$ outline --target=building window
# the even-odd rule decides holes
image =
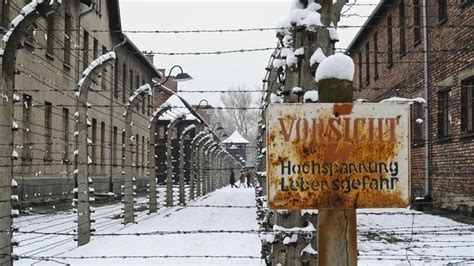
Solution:
[[[3,27],[8,28],[9,28],[9,22],[10,24],[9,15],[9,2],[11,1],[7,0],[3,0],[0,2],[2,2],[1,6],[2,10],[2,20],[1,22]]]
[[[392,16],[388,16],[387,19],[387,63],[389,68],[393,66],[393,33],[392,20]]]
[[[474,133],[474,77],[469,78],[469,79],[462,81],[461,86],[461,133]]]
[[[405,19],[406,21],[405,12],[405,7],[404,0],[402,0],[399,5],[399,41],[400,57],[404,56],[406,53],[406,46],[405,39],[406,41],[405,30]]]
[[[54,13],[53,13],[47,16],[47,24],[46,43],[46,53],[51,56],[55,55],[54,54],[54,48],[55,28],[55,23],[56,17]]]
[[[451,136],[452,132],[451,121],[452,123],[452,108],[451,97],[452,93],[453,92],[449,91],[438,92],[438,138],[442,138]]]
[[[130,73],[129,77],[130,89],[129,87],[130,94],[129,94],[130,96],[133,95],[134,90],[133,77],[133,71],[134,70],[130,69]],[[128,100],[129,99],[126,99],[126,103]]]
[[[62,117],[63,115],[63,136],[64,140],[63,149],[63,162],[64,164],[68,164],[69,162],[69,109],[65,108],[63,108]]]
[[[421,24],[421,11],[420,0],[414,0],[414,7],[413,5],[414,17],[414,40],[415,44],[417,44],[421,42],[421,29],[422,31]]]
[[[23,148],[22,159],[26,161],[30,161],[32,160],[31,151],[31,135],[30,131],[31,123],[31,119],[32,109],[31,111],[32,104],[32,100],[31,96],[24,94],[23,97],[23,105],[22,109],[23,123],[23,140],[24,146]]]
[[[88,67],[89,63],[89,33],[86,31],[84,31],[83,40],[83,70],[84,70]]]
[[[118,98],[119,94],[119,87],[120,87],[118,83],[119,77],[119,64],[117,60],[116,61],[113,66],[114,76],[115,80],[114,81],[111,77],[111,81],[113,85],[113,92],[114,98]]]
[[[65,26],[64,33],[64,62],[65,66],[70,67],[71,55],[71,32],[72,22],[71,15],[67,13],[65,13],[65,17],[64,28]]]
[[[121,164],[122,168],[125,168],[125,156],[126,148],[125,150],[126,144],[126,136],[125,131],[122,131],[122,137],[121,154]]]
[[[465,7],[470,4],[474,3],[474,1],[470,0],[460,0],[460,3],[461,7]]]
[[[140,78],[138,74],[136,76],[136,88],[135,86],[134,90],[137,89],[138,89],[140,82]],[[136,105],[135,106],[135,107],[137,111],[140,110],[140,105],[141,101],[138,101]]]
[[[373,55],[374,64],[374,79],[377,79],[378,77],[378,36],[377,32],[375,32],[373,38],[374,52],[373,50],[374,56]]]
[[[153,107],[152,97],[151,95],[147,95],[148,101],[148,105],[147,109],[148,107],[147,113],[149,117],[151,115],[151,111]]]
[[[139,168],[139,151],[140,145],[139,140],[139,136],[140,135],[136,134],[135,139],[135,167]]]
[[[365,84],[368,85],[370,84],[370,45],[368,41],[365,46],[365,65],[366,63],[365,70]]]
[[[101,122],[101,126],[100,139],[101,139],[100,150],[101,166],[104,171],[105,169],[106,161],[105,163],[106,155],[105,153],[106,149],[106,135],[106,126],[105,122]]]
[[[93,38],[93,60],[97,59],[99,54],[99,43],[97,39],[95,38]]]
[[[112,164],[113,166],[117,166],[117,152],[118,132],[118,128],[114,126],[113,129],[112,147]]]
[[[107,72],[107,67],[103,67],[105,68],[102,68],[101,85],[101,89],[102,91],[106,91],[107,89],[107,78],[106,80]],[[107,50],[105,46],[102,46],[102,54],[106,54],[107,52]]]
[[[448,9],[447,0],[438,0],[438,24],[440,25],[445,23],[448,19],[448,12],[447,7]]]
[[[424,138],[424,126],[423,128],[424,122],[424,114],[423,109],[424,105],[420,102],[416,102],[411,105],[411,111],[412,137],[412,141],[415,143],[420,143]]]
[[[145,167],[145,161],[146,163],[145,158],[146,151],[145,148],[145,138],[146,137],[142,136],[142,143],[141,141],[142,149],[142,167]]]
[[[146,103],[147,105],[146,101],[147,97],[145,96],[148,94],[143,94],[141,103],[142,105],[142,113],[145,114],[146,110]],[[141,84],[144,85],[145,83],[145,82],[143,79]]]
[[[126,103],[127,93],[126,87],[127,81],[127,68],[126,64],[123,64],[122,73],[122,102],[125,103]]]
[[[92,148],[91,155],[92,164],[96,164],[97,156],[97,144],[96,146],[97,140],[97,121],[94,117],[94,119],[92,119],[92,128],[91,139],[92,145],[91,143]]]
[[[52,161],[52,104],[49,102],[45,102],[44,109],[44,119],[45,139],[45,153],[44,160],[47,161]]]

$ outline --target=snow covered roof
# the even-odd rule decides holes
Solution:
[[[244,138],[242,136],[238,131],[234,131],[231,136],[222,142],[223,143],[232,143],[245,144],[249,144],[249,141],[248,141]]]
[[[173,121],[177,118],[183,115],[187,117],[183,120],[197,120],[197,118],[193,115],[191,113],[187,108],[185,105],[178,96],[174,95],[171,95],[166,102],[162,104],[162,107],[168,106],[172,108],[171,109],[167,111],[160,116],[158,120],[165,121],[169,121],[169,120]]]

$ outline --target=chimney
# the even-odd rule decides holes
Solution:
[[[150,53],[145,53],[145,55],[147,58],[151,63],[152,65],[154,62],[154,54]]]

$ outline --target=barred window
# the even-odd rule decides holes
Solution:
[[[53,13],[47,16],[47,21],[46,46],[46,53],[50,55],[50,56],[54,55],[54,44],[56,21],[56,15]]]
[[[83,36],[83,70],[84,70],[88,67],[89,63],[89,33],[86,31],[84,31]]]
[[[452,105],[451,98],[453,92],[449,91],[438,92],[438,138],[442,138],[451,136],[452,132],[452,125],[451,127],[452,119]]]
[[[469,78],[469,79],[462,81],[461,86],[461,133],[474,133],[474,77]]]
[[[412,135],[412,140],[414,143],[418,143],[424,140],[425,137],[424,132],[424,124],[425,126],[424,117],[424,108],[423,110],[424,105],[422,103],[416,102],[415,103],[411,105],[411,113]]]
[[[45,153],[44,160],[47,161],[52,161],[52,103],[46,101],[44,105],[44,119],[45,139]]]
[[[65,164],[69,163],[69,109],[67,108],[63,108],[63,136],[64,140],[63,149],[63,163]]]
[[[414,40],[415,44],[419,43],[421,40],[421,34],[422,30],[421,25],[421,9],[420,0],[414,0],[413,8],[414,16],[414,29],[413,27]]]
[[[438,24],[440,25],[445,23],[448,19],[448,10],[447,0],[438,0]]]
[[[405,7],[404,0],[401,0],[400,4],[399,5],[399,40],[400,56],[402,56],[406,54],[406,46],[405,39],[406,41],[405,30],[405,19],[406,21],[405,12]]]
[[[113,128],[112,149],[112,164],[113,166],[117,166],[117,151],[118,133],[118,129],[115,125]]]
[[[32,98],[30,95],[24,94],[23,97],[23,105],[22,109],[23,109],[22,115],[23,119],[23,142],[24,146],[22,155],[22,159],[26,161],[30,161],[32,160],[31,149],[31,133],[30,133],[32,108]]]
[[[387,60],[388,66],[389,68],[393,66],[393,33],[392,20],[392,16],[388,16],[387,19]]]

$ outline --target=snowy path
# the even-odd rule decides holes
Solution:
[[[60,236],[67,242],[57,248],[39,253],[33,252],[26,253],[26,255],[43,256],[74,257],[87,256],[87,257],[102,256],[112,257],[117,256],[121,258],[69,259],[55,259],[57,262],[51,261],[40,261],[36,265],[56,265],[60,262],[66,262],[75,265],[115,265],[119,264],[138,265],[261,265],[260,257],[260,241],[257,234],[224,233],[206,234],[191,234],[107,236],[96,237],[87,245],[77,249],[69,236]],[[207,207],[203,205],[218,206],[251,206],[255,204],[254,189],[237,189],[223,188],[191,203],[189,207],[178,206],[171,208],[162,208],[158,214],[148,215],[139,215],[138,219],[139,223],[125,227],[116,223],[106,230],[96,230],[99,234],[104,232],[121,234],[134,233],[142,233],[156,231],[171,231],[222,230],[257,230],[256,208],[247,208]],[[69,232],[68,227],[73,226],[72,218],[62,217],[67,223],[64,232]],[[23,259],[17,265],[29,265],[38,261]],[[187,257],[173,258],[173,256],[205,256],[217,256],[218,258]],[[23,253],[21,247],[14,252],[19,255]],[[152,258],[138,258],[142,256],[152,256]],[[59,228],[51,230],[57,232]],[[163,258],[163,256],[170,256],[170,258]],[[123,259],[123,256],[132,257]],[[224,258],[231,255],[233,258]],[[54,221],[46,221],[50,224]],[[240,256],[247,258],[235,258]]]
[[[145,209],[146,199],[140,198],[137,205],[142,211],[137,213],[136,224],[124,226],[120,217],[122,207],[120,203],[98,207],[92,217],[97,221],[92,225],[99,236],[94,236],[90,244],[78,248],[73,240],[76,215],[70,211],[51,214],[38,214],[17,218],[14,223],[23,233],[14,235],[20,246],[14,248],[14,253],[23,258],[14,265],[60,265],[66,262],[72,265],[241,265],[265,265],[259,258],[261,246],[259,236],[253,230],[258,230],[256,218],[255,197],[253,189],[231,189],[227,186],[186,205],[169,208],[161,207],[157,214],[148,215]],[[441,217],[404,209],[358,209],[358,235],[359,265],[369,266],[384,265],[445,265],[449,263],[459,263],[459,265],[474,265],[474,226],[460,223]],[[245,231],[244,233],[232,232],[203,233],[199,230]],[[54,233],[50,235],[25,233],[29,231]],[[161,189],[159,203],[165,201]]]

